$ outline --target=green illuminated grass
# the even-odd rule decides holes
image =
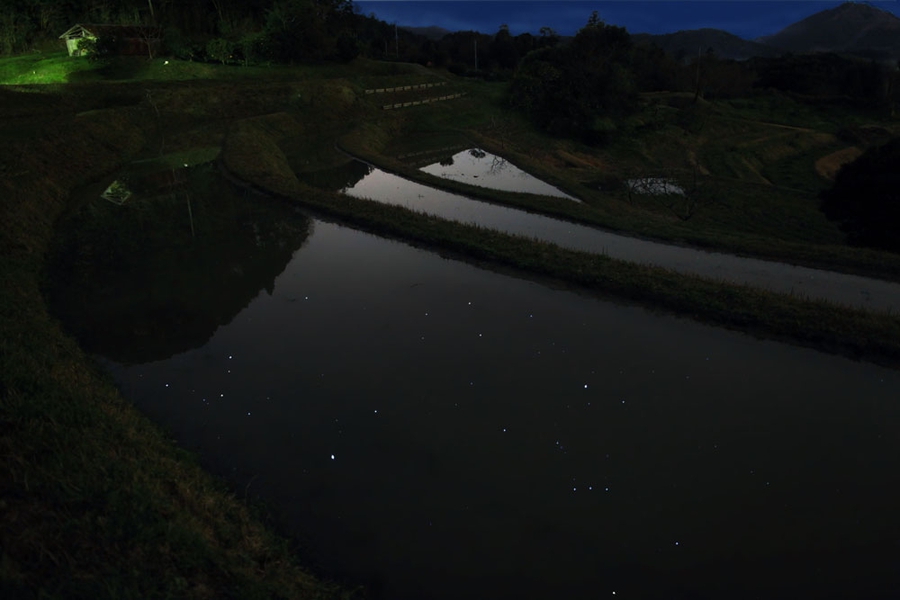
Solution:
[[[53,84],[66,83],[73,74],[92,70],[96,67],[84,58],[69,57],[65,50],[50,54],[34,54],[0,59],[0,85]]]

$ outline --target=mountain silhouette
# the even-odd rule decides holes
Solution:
[[[757,42],[796,53],[829,52],[859,55],[879,59],[900,59],[900,19],[892,14],[867,4],[848,2],[831,9],[821,11],[787,27],[774,35],[759,38]]]

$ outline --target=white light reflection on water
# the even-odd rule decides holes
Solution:
[[[448,159],[422,167],[421,171],[437,176],[455,180],[472,185],[504,191],[528,193],[563,198],[579,202],[579,200],[522,170],[503,158],[476,148],[457,153]]]
[[[349,195],[404,207],[458,222],[477,225],[499,231],[556,244],[565,248],[587,252],[627,261],[658,266],[679,272],[694,274],[733,283],[750,285],[804,298],[822,299],[872,310],[900,312],[900,283],[884,281],[845,274],[671,245],[622,235],[587,226],[475,200],[426,186],[377,169],[370,169],[369,173],[343,192]]]

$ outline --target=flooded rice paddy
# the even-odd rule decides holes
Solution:
[[[195,194],[197,238],[189,242],[183,226],[135,245],[134,263],[94,264],[121,244],[117,237],[100,238],[75,261],[63,261],[55,306],[81,290],[109,290],[63,315],[69,329],[87,335],[126,396],[240,491],[265,501],[319,569],[369,587],[371,597],[398,600],[445,600],[464,598],[754,598],[897,597],[900,593],[900,516],[895,505],[900,486],[900,373],[599,300],[482,269],[400,243],[309,217],[227,186],[207,172],[197,181],[231,217],[216,222]],[[217,278],[232,282],[197,300],[209,281],[184,286],[216,263],[221,257]],[[101,225],[124,208],[99,200],[82,209]],[[185,337],[180,332],[215,303],[201,332]],[[145,206],[138,224],[146,229],[154,210]],[[165,339],[152,353],[141,350],[155,336]],[[103,302],[131,308],[110,313]],[[93,319],[90,330],[78,325],[79,318]]]
[[[424,172],[441,177],[451,179],[469,184],[503,191],[520,192],[564,198],[579,202],[579,200],[544,182],[517,167],[505,159],[477,148],[471,148],[421,168]]]
[[[605,255],[613,258],[658,266],[684,273],[694,274],[734,283],[750,285],[781,293],[807,298],[819,299],[877,311],[900,311],[900,284],[840,273],[671,245],[618,234],[591,227],[476,200],[416,183],[373,167],[367,167],[364,176],[357,166],[353,182],[342,189],[349,195],[405,207],[459,222],[474,224],[509,233],[556,244],[566,248]]]

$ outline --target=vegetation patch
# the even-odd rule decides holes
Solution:
[[[51,98],[47,105],[58,116],[49,127],[25,139],[0,140],[0,186],[0,280],[0,450],[5,464],[0,477],[0,596],[5,598],[50,597],[338,598],[349,593],[316,579],[298,565],[295,548],[272,534],[260,521],[260,516],[211,476],[118,393],[112,383],[50,315],[40,284],[56,221],[69,207],[69,191],[116,169],[140,151],[153,128],[144,111],[117,109],[80,118],[65,112],[63,100]]]
[[[862,154],[862,150],[854,145],[831,153],[819,159],[815,162],[815,167],[816,171],[820,176],[833,181],[841,168],[845,165],[857,159]]]
[[[266,185],[267,181],[279,179],[283,161],[268,156],[243,173],[260,173],[270,164],[278,165],[273,173],[244,181],[266,192],[289,198],[316,211],[383,233],[438,247],[448,248],[474,258],[503,264],[563,280],[605,294],[671,310],[710,322],[778,339],[785,339],[893,366],[900,364],[900,320],[892,316],[765,292],[751,287],[733,285],[571,250],[521,237],[509,235],[474,226],[455,223],[402,208],[300,186],[287,195]],[[261,146],[274,145],[274,140],[256,142]],[[226,166],[232,162],[225,151],[222,158]],[[268,135],[257,128],[252,135],[263,137]]]

